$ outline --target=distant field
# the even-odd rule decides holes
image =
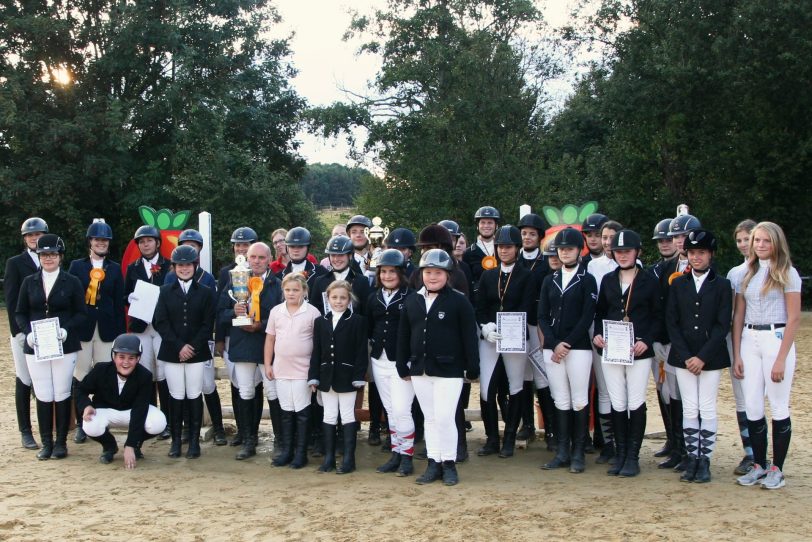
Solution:
[[[327,208],[318,209],[319,217],[326,227],[328,232],[337,224],[345,224],[356,212],[355,208],[351,207],[327,207]]]

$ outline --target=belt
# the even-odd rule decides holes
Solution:
[[[783,328],[787,325],[783,323],[778,323],[776,324],[745,324],[746,328],[754,330],[771,330],[781,328]]]

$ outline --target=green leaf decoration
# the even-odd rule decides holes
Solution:
[[[582,223],[588,216],[597,212],[598,208],[598,203],[595,201],[590,201],[582,205],[578,218],[578,221]]]
[[[156,218],[156,225],[159,230],[164,230],[169,229],[172,223],[172,219],[173,213],[167,209],[162,209],[158,211]]]
[[[579,219],[579,211],[576,206],[571,204],[566,204],[561,210],[561,216],[564,224],[571,225],[579,224],[578,217]]]
[[[144,224],[150,226],[156,226],[157,222],[156,217],[156,210],[148,206],[143,205],[138,208],[139,214]]]
[[[555,226],[561,224],[562,220],[561,217],[560,212],[557,208],[550,206],[544,206],[542,211],[547,221],[551,226]]]
[[[171,221],[171,225],[172,229],[183,230],[191,216],[191,210],[183,210],[175,213]]]

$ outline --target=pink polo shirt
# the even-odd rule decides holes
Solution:
[[[271,309],[265,333],[276,336],[274,351],[273,371],[275,378],[285,380],[307,380],[310,363],[310,359],[313,347],[313,332],[315,319],[321,316],[318,310],[312,305],[306,302],[291,316],[285,304],[287,303],[283,302]]]

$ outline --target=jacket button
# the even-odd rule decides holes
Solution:
[[[694,326],[694,329],[697,330],[698,330],[698,326]]]
[[[695,314],[695,317],[698,318],[699,318],[699,314]]]

